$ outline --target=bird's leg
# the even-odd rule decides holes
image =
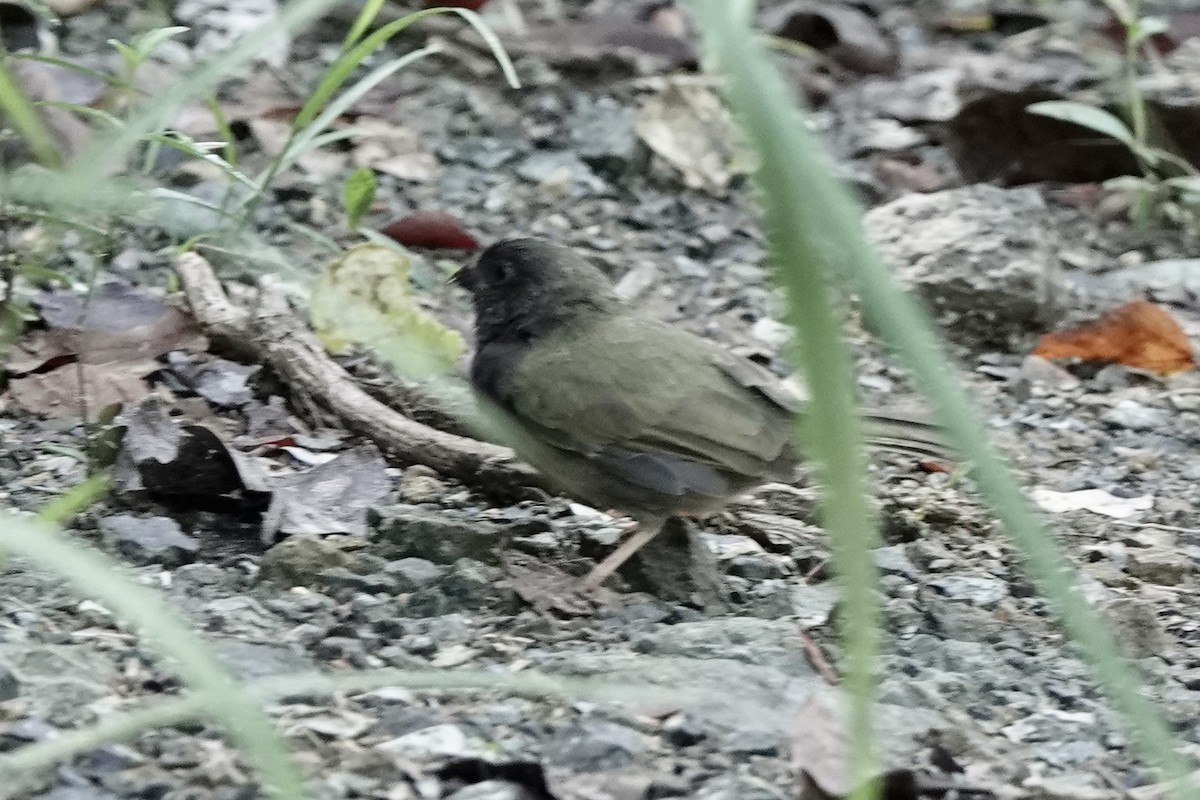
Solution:
[[[643,546],[661,531],[666,521],[662,518],[643,518],[638,520],[638,526],[634,533],[589,573],[582,582],[581,587],[585,593],[594,591]]]

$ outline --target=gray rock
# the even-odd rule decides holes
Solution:
[[[119,796],[89,785],[90,786],[59,786],[47,792],[34,796],[31,800],[120,800]]]
[[[1029,797],[1033,800],[1118,800],[1123,794],[1112,789],[1099,786],[1093,776],[1085,773],[1072,773],[1064,775],[1033,777],[1026,781],[1024,787],[1030,791]]]
[[[873,559],[877,568],[885,575],[898,575],[911,580],[916,580],[918,572],[915,566],[908,557],[904,545],[893,545],[891,546],[877,548],[872,551]]]
[[[1126,399],[1118,402],[1115,406],[1104,413],[1103,420],[1110,425],[1135,431],[1149,431],[1165,427],[1168,423],[1168,415],[1164,410],[1145,406],[1133,400]]]
[[[1127,569],[1130,575],[1149,582],[1162,585],[1178,585],[1189,575],[1195,571],[1195,564],[1191,559],[1180,553],[1162,548],[1129,549]]]
[[[20,693],[20,682],[18,678],[7,664],[0,663],[0,703],[15,699]]]
[[[737,660],[745,663],[769,666],[785,674],[800,677],[811,677],[813,673],[796,636],[796,625],[794,621],[730,617],[669,625],[657,625],[650,631],[632,640],[634,649],[642,653],[659,656],[672,656],[703,659]]]
[[[357,659],[365,653],[365,646],[363,640],[346,636],[331,636],[320,641],[314,648],[314,653],[317,658],[324,660]]]
[[[391,562],[385,567],[385,571],[396,581],[396,591],[402,593],[412,592],[438,582],[446,572],[446,568],[433,563],[425,559],[410,557]]]
[[[795,719],[792,713],[780,713],[780,709],[798,709],[811,692],[824,685],[810,670],[804,677],[795,677],[771,666],[723,658],[696,658],[617,653],[563,655],[545,659],[539,668],[556,673],[601,677],[614,685],[649,687],[654,690],[629,699],[630,713],[638,713],[639,702],[645,704],[645,710],[661,709],[664,701],[679,705],[702,726],[724,736],[753,732],[762,737],[754,746],[766,746],[768,735],[782,753],[788,737],[794,732]],[[876,707],[877,740],[889,750],[888,758],[911,759],[920,746],[919,741],[929,730],[949,724],[924,703],[910,708],[880,703]],[[740,620],[765,627],[778,624],[762,620]],[[786,640],[781,637],[774,644],[781,647]],[[728,620],[711,620],[697,625]]]
[[[1126,302],[1130,297],[1147,296],[1163,301],[1189,302],[1200,293],[1200,259],[1172,259],[1146,263],[1131,269],[1116,269],[1096,275],[1084,275],[1077,278],[1083,287],[1096,296],[1119,302]]]
[[[334,592],[362,592],[370,594],[378,593],[395,594],[398,590],[398,582],[392,575],[384,573],[375,573],[361,574],[353,571],[343,566],[336,566],[321,570],[315,578],[318,585]]]
[[[713,610],[725,609],[728,604],[719,574],[715,557],[699,533],[683,519],[672,518],[660,532],[619,568],[619,573],[634,591],[644,591],[667,602]]]
[[[0,661],[7,665],[13,677],[19,681],[20,701],[31,711],[52,725],[66,727],[94,722],[96,716],[95,703],[112,693],[108,683],[114,676],[114,666],[109,656],[95,650],[87,652],[72,646],[16,642],[0,644]]]
[[[517,165],[516,170],[518,177],[535,184],[556,183],[563,182],[570,186],[592,189],[598,188],[601,183],[588,166],[575,153],[568,151],[541,151],[532,154]]]
[[[704,724],[688,713],[674,714],[664,722],[661,730],[666,740],[677,747],[688,747],[699,743],[708,737],[708,732]]]
[[[374,538],[384,543],[389,557],[397,559],[409,557],[421,558],[437,564],[453,564],[462,557],[493,564],[498,561],[497,547],[500,542],[500,527],[490,522],[473,519],[461,512],[449,510],[430,510],[408,505],[398,505],[390,507],[373,509],[369,512],[367,521]]]
[[[450,724],[441,724],[423,728],[376,745],[375,749],[392,756],[402,756],[406,758],[451,757],[466,757],[482,755],[483,751],[480,743],[472,741],[460,727]]]
[[[929,579],[928,584],[950,599],[964,601],[983,608],[991,608],[1009,595],[1009,590],[1007,584],[997,579],[964,575],[946,575]]]
[[[545,754],[550,762],[586,772],[594,772],[624,766],[647,749],[645,737],[634,729],[614,723],[596,720],[586,720],[561,732],[547,744]]]
[[[577,106],[566,122],[572,144],[581,159],[599,173],[611,179],[619,177],[644,166],[650,153],[635,132],[636,112],[610,97],[599,97],[594,100],[581,93]]]
[[[729,574],[755,581],[775,579],[784,577],[784,573],[780,564],[766,557],[758,555],[741,555],[730,560],[726,568]]]
[[[140,517],[130,514],[119,514],[100,520],[100,527],[107,543],[129,558],[141,563],[156,563],[169,567],[181,565],[194,560],[199,549],[199,542],[183,533],[178,523],[167,517]]]
[[[1013,346],[1032,333],[1041,333],[1060,307],[1066,293],[1055,254],[1056,247],[1046,205],[1035,188],[1001,189],[984,183],[928,194],[910,194],[869,211],[863,219],[868,231],[892,267],[899,281],[922,297],[946,334],[962,344],[980,347]]]
[[[785,580],[749,580],[730,576],[726,581],[729,587],[732,601],[737,604],[739,614],[766,619],[780,619],[794,614],[792,593],[789,583]]]
[[[452,568],[439,582],[439,588],[448,600],[449,610],[471,611],[486,608],[495,612],[510,613],[516,610],[515,594],[504,585],[504,572],[497,567],[467,558],[457,560]]]
[[[401,501],[408,504],[416,504],[433,502],[445,495],[447,491],[446,486],[439,478],[436,472],[426,467],[419,465],[415,465],[404,470],[399,489],[399,496]]]
[[[1061,366],[1041,356],[1029,355],[1022,362],[1020,370],[1020,379],[1030,385],[1046,387],[1057,390],[1070,390],[1080,386],[1080,381],[1070,372]]]
[[[777,737],[766,731],[750,729],[742,729],[728,736],[724,744],[725,748],[732,754],[739,757],[754,756],[770,756],[778,754],[781,745]]]
[[[763,785],[760,781],[744,779],[733,775],[723,775],[708,782],[698,791],[692,795],[692,800],[779,800],[780,794],[771,787]]]
[[[212,640],[212,644],[223,662],[239,676],[245,680],[253,680],[281,675],[309,672],[315,669],[315,662],[305,654],[295,648],[282,645],[244,641],[237,639],[219,638]]]
[[[537,800],[537,796],[521,785],[501,780],[487,780],[467,786],[448,796],[445,800]]]
[[[1153,605],[1142,599],[1131,597],[1121,597],[1106,603],[1101,610],[1108,623],[1109,628],[1128,654],[1135,658],[1141,658],[1161,655],[1167,644],[1165,632]]]
[[[286,539],[267,550],[261,560],[259,576],[260,580],[276,582],[284,586],[311,586],[315,584],[318,576],[322,571],[336,567],[348,568],[355,563],[354,557],[336,544],[326,539],[308,536],[297,536]]]

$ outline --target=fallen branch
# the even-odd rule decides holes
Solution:
[[[293,312],[279,288],[268,283],[262,284],[257,306],[252,313],[231,304],[208,261],[193,252],[179,256],[175,266],[194,316],[215,344],[268,367],[298,395],[330,411],[348,429],[374,442],[381,450],[406,463],[423,465],[487,492],[512,497],[529,497],[531,487],[541,487],[543,482],[534,470],[518,460],[511,449],[441,431],[408,418],[367,394],[344,369],[333,361],[304,321]]]

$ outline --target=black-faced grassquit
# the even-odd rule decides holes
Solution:
[[[598,508],[623,512],[638,521],[637,531],[587,576],[583,588],[593,590],[660,529],[670,515],[705,516],[717,510],[731,497],[768,480],[791,478],[797,459],[792,437],[796,415],[803,409],[796,395],[765,367],[679,328],[636,314],[617,297],[609,280],[590,260],[564,246],[531,237],[496,242],[455,278],[474,295],[476,350],[471,366],[471,383],[497,415],[516,452],[572,497]],[[929,425],[871,412],[864,416],[872,442],[881,447],[931,454],[940,452],[936,431]]]

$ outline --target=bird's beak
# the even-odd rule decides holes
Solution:
[[[473,265],[469,265],[461,268],[449,277],[450,282],[472,292],[476,289],[476,277]]]

